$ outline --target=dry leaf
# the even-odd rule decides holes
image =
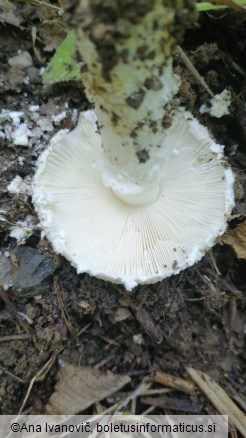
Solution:
[[[191,367],[187,367],[186,370],[188,374],[192,379],[200,388],[207,397],[208,399],[215,407],[221,415],[228,415],[230,425],[234,425],[241,433],[243,437],[246,437],[246,418],[242,411],[241,411],[227,394],[216,382],[212,380],[210,376],[203,372],[196,370]]]
[[[132,317],[132,315],[129,311],[128,309],[118,306],[116,310],[114,316],[114,323],[120,322],[124,320],[130,318],[128,317]]]
[[[239,259],[246,259],[246,220],[245,220],[233,230],[227,232],[222,238],[223,243],[227,244],[232,247],[236,254]]]
[[[132,380],[126,375],[115,375],[109,371],[103,372],[97,369],[88,367],[80,367],[62,362],[62,366],[58,373],[58,379],[55,390],[46,406],[46,412],[49,414],[76,414],[84,410],[93,404],[111,395],[120,389]]]

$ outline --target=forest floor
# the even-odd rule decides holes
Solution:
[[[242,410],[246,408],[246,260],[238,259],[231,247],[220,241],[200,262],[177,275],[152,285],[139,286],[130,294],[121,286],[93,278],[86,274],[78,275],[68,261],[54,252],[50,243],[41,236],[38,219],[32,204],[30,186],[37,158],[53,134],[62,128],[73,128],[76,124],[78,113],[89,106],[79,83],[69,82],[45,88],[42,83],[42,71],[67,32],[55,8],[22,2],[13,14],[0,9],[0,177],[0,282],[1,287],[0,308],[0,414],[18,414],[25,396],[29,395],[23,408],[26,413],[42,412],[54,389],[61,361],[74,365],[79,374],[85,365],[90,369],[105,370],[130,377],[124,388],[100,398],[83,413],[98,413],[133,394],[135,390],[148,382],[148,388],[135,394],[126,406],[127,411],[140,414],[152,405],[152,413],[213,413],[218,412],[200,389],[185,391],[184,387],[178,388],[176,377],[183,378],[181,385],[189,384],[186,366],[205,372],[226,391]],[[201,13],[198,26],[187,32],[182,48],[214,94],[229,88],[232,95],[230,114],[218,119],[199,113],[200,106],[211,98],[183,63],[179,56],[175,54],[175,72],[180,75],[182,82],[178,98],[211,132],[219,144],[224,144],[226,154],[236,175],[237,201],[229,227],[233,229],[245,219],[246,116],[245,97],[246,65],[242,63],[246,45],[245,14],[227,9],[209,13]],[[158,370],[175,378],[173,388],[155,382],[153,377]],[[20,66],[14,58],[20,51],[28,53]],[[35,375],[36,379],[31,388],[30,383]]]

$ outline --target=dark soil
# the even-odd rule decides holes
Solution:
[[[236,393],[246,398],[246,352],[245,345],[246,323],[246,261],[237,259],[230,247],[219,243],[195,266],[171,278],[156,284],[137,287],[130,295],[122,287],[84,275],[78,275],[64,258],[54,253],[50,243],[41,237],[36,214],[32,205],[29,189],[37,158],[53,134],[61,128],[72,128],[76,123],[78,112],[87,108],[88,104],[78,83],[60,84],[48,89],[43,87],[40,69],[45,66],[64,36],[61,27],[55,25],[57,17],[52,8],[27,5],[19,12],[22,21],[16,26],[7,22],[0,24],[0,112],[0,148],[1,194],[0,209],[0,249],[3,263],[10,261],[8,268],[13,270],[13,284],[0,299],[0,414],[16,414],[20,408],[32,378],[56,352],[62,350],[58,356],[71,363],[94,366],[132,376],[132,386],[124,390],[131,391],[146,377],[158,369],[175,376],[185,376],[185,365],[208,372],[232,397]],[[224,10],[216,13],[200,14],[199,26],[187,32],[182,48],[215,94],[229,88],[233,97],[229,115],[218,119],[199,114],[199,107],[209,100],[209,96],[176,55],[175,60],[175,72],[180,75],[182,82],[178,99],[212,132],[218,143],[223,144],[236,176],[238,195],[234,218],[229,225],[232,229],[246,217],[245,192],[246,179],[244,172],[246,161],[245,139],[246,135],[246,120],[244,86],[246,77],[245,52],[246,38],[245,17],[239,12]],[[58,368],[57,359],[42,382],[35,383],[25,407],[26,412],[40,412],[52,393]],[[28,144],[20,145],[16,141],[16,126],[11,115],[2,110],[22,112],[16,125],[23,124],[23,129],[28,138]],[[19,50],[26,51],[32,56],[32,65],[25,68],[8,64],[10,60]],[[214,413],[214,409],[199,391],[194,401],[200,413]],[[12,193],[6,188],[18,174],[25,182],[24,192]],[[28,221],[29,232],[18,241],[10,235],[19,220],[21,231]],[[72,334],[67,328],[56,291],[60,293],[72,327]],[[30,337],[6,341],[4,337],[28,333]],[[138,401],[135,413],[141,413],[146,408]],[[112,398],[103,401],[104,408],[114,403],[116,399]],[[121,311],[128,318],[118,322],[117,316]],[[84,327],[88,327],[77,339],[74,335]],[[55,24],[49,28],[44,24],[49,18]],[[190,398],[174,391],[172,397]],[[28,249],[23,253],[17,253],[23,247]]]

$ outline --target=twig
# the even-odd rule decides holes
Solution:
[[[149,389],[151,386],[151,384],[147,384],[145,380],[143,380],[137,387],[137,388],[126,397],[126,399],[121,402],[118,407],[118,410],[120,410],[124,407],[128,405],[128,403],[141,395],[143,391]]]
[[[131,414],[134,415],[136,414],[136,398],[134,398],[133,400],[132,398],[131,405]]]
[[[176,51],[182,61],[198,82],[206,91],[211,97],[214,97],[214,93],[212,91],[208,86],[205,81],[201,76],[188,57],[184,52],[180,46],[176,46]]]
[[[227,67],[233,67],[235,71],[245,78],[246,77],[246,73],[245,69],[244,69],[233,60],[231,56],[227,53],[226,56],[227,59],[224,58],[223,61],[229,71],[229,68]]]
[[[87,327],[88,329],[91,325],[91,323],[88,324],[77,333],[76,336],[78,337],[87,330]]]
[[[28,340],[32,338],[32,334],[22,334],[18,335],[14,335],[4,336],[0,337],[0,342],[6,342],[20,340]]]
[[[150,407],[146,409],[146,410],[141,413],[141,415],[147,415],[151,413],[152,411],[153,413],[153,410],[157,407],[153,406],[150,406]]]
[[[196,370],[191,367],[186,367],[186,371],[192,379],[200,388],[209,400],[215,407],[221,415],[228,415],[230,425],[234,425],[241,433],[243,437],[246,437],[246,418],[242,411],[241,411],[222,388],[215,382],[206,373]]]
[[[230,392],[232,397],[243,410],[246,411],[246,397],[245,397],[241,394],[237,393],[233,388],[230,388]]]
[[[168,388],[160,388],[158,389],[152,389],[142,390],[144,391],[140,394],[145,396],[149,395],[147,396],[154,395],[160,395],[168,393],[172,390]]]
[[[97,369],[98,369],[108,363],[115,355],[115,354],[116,353],[112,352],[110,353],[96,364],[96,365],[93,366]]]
[[[173,389],[190,394],[194,393],[195,389],[195,387],[194,383],[190,380],[174,376],[164,373],[161,371],[157,371],[154,376],[153,375],[152,381],[156,382]]]
[[[57,10],[59,14],[63,14],[64,12],[64,11],[61,7],[48,3],[45,2],[40,0],[33,0],[30,2],[38,6],[44,6]],[[21,0],[25,2],[27,1],[25,0]]]
[[[229,431],[231,435],[231,438],[238,438],[238,436],[237,431],[231,428],[230,427]]]
[[[107,343],[109,347],[113,345],[113,346],[117,346],[118,348],[119,344],[119,343],[114,340],[113,340],[101,335],[98,335],[98,337]]]
[[[34,376],[31,380],[26,394],[18,414],[19,415],[21,414],[27,401],[33,386],[36,381],[43,381],[46,375],[49,371],[53,365],[57,357],[58,353],[53,353],[51,357],[45,364]]]
[[[209,253],[212,266],[216,277],[222,276],[221,275],[221,274],[217,266],[214,256],[212,251],[209,252],[211,253]]]
[[[119,404],[120,406],[121,401],[118,402],[112,405],[100,413],[100,415],[105,415],[109,414],[114,411],[117,411]]]

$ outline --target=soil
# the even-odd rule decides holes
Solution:
[[[22,3],[17,14],[0,24],[1,67],[0,78],[0,169],[1,173],[0,248],[4,270],[1,275],[1,282],[10,285],[0,299],[0,414],[15,414],[19,411],[31,380],[55,352],[60,352],[42,381],[35,383],[25,406],[25,412],[41,412],[53,391],[58,367],[58,358],[73,364],[95,366],[131,376],[133,384],[123,390],[132,391],[148,376],[158,369],[175,376],[186,377],[186,365],[206,372],[232,396],[238,394],[242,400],[246,400],[246,352],[245,345],[246,323],[246,260],[238,260],[230,247],[219,243],[196,265],[175,276],[153,285],[139,286],[129,295],[123,287],[93,278],[86,274],[78,275],[68,261],[54,252],[50,243],[42,237],[30,195],[30,185],[37,158],[55,132],[63,128],[71,129],[76,123],[78,113],[89,107],[79,83],[70,82],[47,88],[43,86],[41,73],[64,36],[64,29],[56,23],[60,17],[53,8]],[[246,120],[244,86],[246,77],[245,52],[246,39],[245,14],[230,9],[201,15],[197,27],[187,32],[182,48],[205,81],[215,94],[227,88],[233,93],[230,114],[218,119],[199,113],[200,106],[210,100],[208,94],[179,58],[175,55],[175,71],[183,79],[177,100],[184,105],[211,131],[218,143],[225,144],[225,150],[236,176],[237,202],[229,227],[233,228],[246,217],[245,193],[246,181],[244,172],[246,161],[245,139],[246,135]],[[200,413],[212,413],[216,411],[201,392],[197,391],[196,397],[192,399]],[[21,50],[30,54],[29,66],[10,65],[10,61]],[[16,181],[17,190],[11,190],[8,186],[17,175],[21,177],[22,189]],[[116,398],[110,397],[102,402],[104,409],[114,403]],[[190,396],[173,391],[172,397],[190,400]],[[138,399],[135,413],[142,413],[146,407]],[[67,326],[61,304],[61,298],[71,323]],[[163,408],[155,408],[154,412],[163,412]],[[26,248],[23,254],[18,252],[20,248]],[[85,329],[79,337],[73,335]],[[188,404],[185,413],[191,412]],[[170,413],[180,413],[171,408]],[[156,383],[153,388],[161,387]]]

